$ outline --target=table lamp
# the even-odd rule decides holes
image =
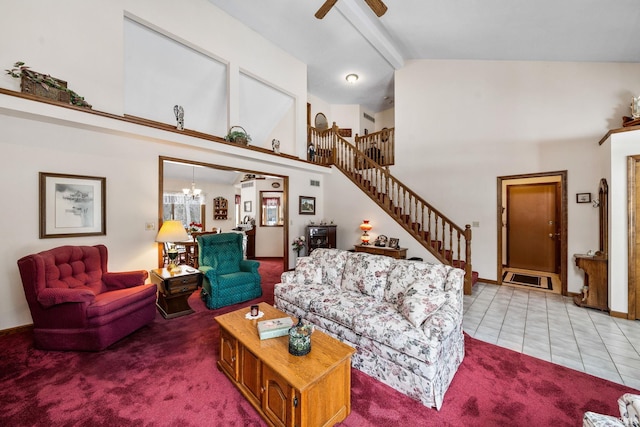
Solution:
[[[368,231],[372,230],[372,226],[369,222],[369,220],[363,220],[363,223],[358,227],[363,231],[363,235],[361,237],[362,245],[369,245],[370,236],[368,235]]]
[[[169,259],[168,271],[172,271],[177,267],[176,262],[178,255],[178,251],[174,242],[187,241],[189,237],[181,221],[175,220],[168,220],[164,221],[156,237],[156,242],[168,243],[167,255]]]

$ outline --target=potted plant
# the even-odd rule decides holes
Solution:
[[[14,68],[5,71],[12,77],[21,79],[21,92],[28,93],[38,96],[82,107],[91,108],[91,105],[86,102],[83,97],[67,87],[67,82],[53,77],[47,74],[44,74],[30,70],[24,63],[19,61],[14,64]]]
[[[248,145],[251,141],[251,137],[247,133],[243,127],[239,126],[232,126],[229,130],[228,134],[226,135],[224,139],[230,142],[235,142],[244,145]]]

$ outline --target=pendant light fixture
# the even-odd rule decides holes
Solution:
[[[198,188],[196,188],[195,183],[195,165],[193,168],[193,174],[192,179],[191,188],[183,188],[182,190],[186,197],[191,196],[192,199],[198,198],[202,190]]]

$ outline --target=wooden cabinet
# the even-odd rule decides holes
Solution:
[[[236,364],[237,354],[237,339],[222,328],[220,331],[220,357],[218,363],[219,368],[235,381],[238,379],[238,364]]]
[[[226,198],[220,197],[216,197],[214,200],[214,210],[213,214],[214,216],[214,220],[226,220],[228,217],[228,202]]]
[[[355,252],[364,252],[377,255],[383,255],[391,257],[395,259],[406,259],[407,248],[403,248],[395,249],[387,247],[378,247],[374,245],[355,245]]]
[[[306,227],[306,237],[308,244],[308,256],[315,248],[336,248],[336,225],[310,225]]]
[[[319,331],[315,331],[312,336],[312,350],[307,356],[295,356],[288,353],[288,336],[259,340],[255,320],[248,320],[244,317],[249,308],[239,310],[216,317],[220,327],[220,351],[218,367],[234,384],[253,407],[257,410],[270,426],[289,427],[309,427],[333,425],[345,419],[350,414],[351,357],[355,350],[343,343]],[[258,307],[265,313],[263,319],[274,319],[287,315],[263,302]]]

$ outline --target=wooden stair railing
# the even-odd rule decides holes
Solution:
[[[365,153],[340,136],[334,123],[333,128],[319,132],[309,131],[316,151],[315,158],[309,160],[316,163],[335,166],[360,188],[388,214],[392,217],[424,247],[442,263],[460,268],[465,271],[464,293],[470,295],[476,273],[472,272],[471,253],[471,242],[472,234],[470,224],[463,228],[457,225],[397,179],[387,169],[382,167]]]
[[[370,158],[375,161],[381,166],[390,166],[395,164],[395,128],[385,129],[362,136],[356,135],[354,139],[356,148],[367,155]]]

